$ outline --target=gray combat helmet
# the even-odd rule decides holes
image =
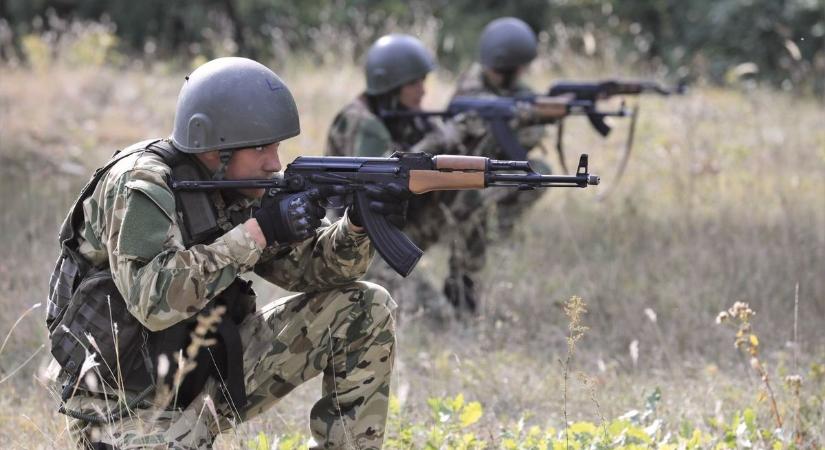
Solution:
[[[391,34],[380,38],[369,48],[366,59],[366,73],[367,85],[366,94],[375,95],[383,94],[406,84],[424,77],[436,67],[436,62],[430,51],[426,49],[422,42],[413,36],[401,34]]]
[[[235,57],[226,57],[212,60],[200,66],[188,76],[179,94],[171,140],[178,149],[187,153],[199,153],[215,150],[228,150],[266,145],[293,137],[301,132],[296,104],[288,88],[275,73],[263,65],[250,59]]]
[[[479,42],[480,57],[481,63],[484,67],[496,70],[509,70],[530,62],[537,56],[537,41],[535,33],[524,21],[511,17],[504,17],[492,21],[486,26],[481,35]]]

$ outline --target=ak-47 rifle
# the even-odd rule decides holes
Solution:
[[[423,253],[403,232],[393,226],[385,217],[369,210],[365,190],[368,185],[400,183],[416,194],[442,190],[479,189],[496,186],[515,187],[521,190],[551,187],[584,187],[599,184],[599,176],[589,174],[587,154],[581,156],[576,176],[541,175],[535,172],[526,161],[496,160],[483,157],[447,155],[431,156],[425,153],[398,152],[387,158],[349,157],[297,157],[279,176],[269,179],[234,180],[230,181],[171,180],[172,190],[259,189],[267,189],[266,195],[315,190],[329,197],[340,196],[342,191],[354,202],[362,217],[364,227],[374,246],[390,266],[404,277],[410,273]]]
[[[645,93],[652,93],[665,96],[686,94],[686,84],[680,83],[674,88],[667,88],[656,82],[644,80],[628,80],[608,79],[594,82],[560,81],[554,84],[549,88],[547,95],[552,96],[571,96],[576,101],[590,101],[595,103],[615,96],[630,95],[637,95]],[[631,122],[624,153],[613,179],[613,185],[617,184],[623,175],[632,149],[639,108],[637,103],[631,111]],[[564,125],[561,119],[558,123],[558,128],[556,148],[563,171],[567,172],[563,141]]]
[[[385,119],[419,117],[453,117],[459,114],[474,114],[488,123],[489,131],[500,147],[507,158],[513,160],[526,160],[528,151],[519,143],[511,122],[515,119],[520,126],[552,123],[569,115],[586,115],[594,127],[601,135],[606,135],[611,129],[604,121],[605,116],[624,116],[626,112],[622,109],[617,111],[598,111],[593,100],[574,100],[536,95],[530,96],[506,97],[455,97],[444,111],[384,110],[379,112],[380,117]]]
[[[665,96],[685,93],[686,88],[684,84],[680,84],[675,88],[669,89],[654,81],[640,80],[625,80],[610,79],[594,82],[560,81],[551,86],[547,95],[552,96],[559,96],[572,93],[576,100],[590,101],[594,102],[620,95],[636,95],[644,93],[653,93]]]

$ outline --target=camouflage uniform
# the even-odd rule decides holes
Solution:
[[[80,253],[96,267],[109,267],[118,290],[122,293],[130,313],[150,330],[162,330],[196,314],[238,276],[251,271],[285,289],[302,293],[272,302],[239,325],[243,348],[244,383],[249,402],[240,412],[227,402],[212,378],[200,396],[182,411],[157,403],[133,410],[121,420],[99,425],[75,419],[70,428],[82,446],[99,440],[121,448],[208,448],[218,432],[260,413],[308,379],[323,373],[323,395],[310,412],[310,426],[315,448],[380,448],[383,440],[395,343],[393,317],[394,301],[382,287],[356,280],[365,273],[373,251],[367,235],[350,231],[347,217],[335,223],[326,222],[311,239],[295,244],[260,248],[240,222],[251,216],[249,209],[255,202],[248,200],[225,201],[217,192],[213,197],[225,233],[209,244],[184,247],[176,213],[175,197],[167,185],[170,169],[156,154],[141,151],[114,164],[83,205],[84,221],[79,230]],[[114,406],[112,391],[79,390],[66,404],[69,410],[100,414]],[[212,400],[219,419],[218,423],[204,403]]]
[[[445,148],[455,147],[451,140],[446,138],[444,128],[439,122],[426,120],[400,120],[398,127],[391,132],[385,123],[369,109],[365,95],[353,100],[336,115],[328,134],[326,154],[332,156],[386,157],[397,151],[421,151],[433,154],[443,153]],[[449,209],[455,197],[454,192],[436,192],[413,196],[410,202],[407,225],[404,231],[423,251],[436,243],[444,233],[445,224],[449,223]],[[380,258],[376,258],[366,277],[386,287],[408,312],[423,306],[438,314],[443,308],[444,300],[422,271],[414,271],[405,280],[397,274]]]
[[[401,150],[393,142],[389,131],[379,118],[369,109],[365,96],[360,96],[349,103],[336,115],[329,131],[327,140],[326,155],[331,156],[356,156],[379,157],[386,156],[396,150]]]
[[[492,235],[509,235],[518,219],[540,198],[541,191],[512,191],[490,190],[481,192],[462,192],[455,202],[453,209],[456,216],[466,218],[460,232],[456,233],[451,243],[453,257],[451,261],[448,283],[452,283],[451,289],[472,288],[474,275],[483,269],[486,259],[486,246]],[[508,97],[533,94],[532,90],[520,81],[511,89],[499,89],[486,82],[481,64],[474,64],[471,68],[460,76],[454,96],[483,97],[504,96]],[[464,154],[499,159],[509,159],[489,133],[469,133],[463,145]],[[545,133],[543,126],[531,126],[517,129],[518,140],[523,147],[529,150],[540,145]],[[550,169],[541,159],[530,159],[532,165],[538,172],[549,173]],[[468,215],[467,210],[476,211]],[[475,305],[468,305],[472,310]]]

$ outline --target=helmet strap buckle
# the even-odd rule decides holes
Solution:
[[[213,180],[218,181],[223,180],[227,168],[231,159],[233,152],[232,150],[224,149],[219,151],[220,165],[216,171],[213,176]]]

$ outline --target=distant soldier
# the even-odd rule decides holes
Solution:
[[[475,297],[475,274],[483,269],[486,259],[486,249],[489,235],[494,232],[506,237],[512,230],[516,221],[539,199],[541,191],[527,192],[513,192],[503,196],[498,192],[466,192],[461,194],[455,202],[456,207],[469,204],[486,212],[475,216],[476,220],[466,226],[462,237],[454,240],[450,272],[445,289],[454,306],[475,310],[477,301]],[[516,18],[508,17],[494,20],[485,27],[479,40],[479,60],[460,76],[454,96],[474,97],[515,96],[534,94],[533,90],[523,83],[522,77],[537,54],[537,40],[535,34],[526,23]],[[508,159],[490,133],[465,133],[463,145],[458,147],[464,154],[503,159]],[[527,150],[539,147],[545,134],[543,125],[520,128],[517,132],[519,142]],[[531,164],[539,173],[550,173],[550,167],[541,159],[530,158]],[[495,230],[489,229],[493,222],[498,224]]]
[[[420,110],[425,92],[425,78],[437,66],[434,57],[416,37],[400,34],[391,34],[380,38],[369,49],[366,59],[366,90],[337,114],[329,130],[326,154],[330,156],[388,156],[396,151],[425,151],[431,153],[457,153],[464,135],[461,129],[450,123],[428,118],[382,118],[382,111]],[[456,194],[452,192],[441,192],[416,196],[410,201],[409,222],[405,233],[423,250],[436,243],[445,232],[445,225],[455,218],[445,216]],[[377,279],[391,291],[396,298],[407,297],[399,301],[408,306],[440,296],[420,271],[413,272],[407,281],[403,280],[382,261],[376,261],[365,279]]]
[[[349,209],[337,223],[327,223],[312,191],[263,197],[263,189],[206,192],[172,191],[169,179],[234,180],[269,178],[280,170],[279,143],[300,133],[297,107],[289,90],[277,75],[261,64],[244,58],[220,58],[202,65],[188,76],[180,93],[171,138],[142,141],[119,152],[92,176],[65,220],[60,233],[61,254],[51,280],[47,321],[54,360],[49,367],[63,385],[61,412],[73,418],[69,429],[81,448],[209,448],[217,434],[266,410],[303,382],[322,374],[322,395],[310,411],[311,448],[379,449],[383,441],[395,345],[392,298],[381,286],[357,280],[365,273],[374,252],[357,209]],[[242,276],[253,273],[285,289],[299,293],[256,309],[255,292]],[[380,188],[370,203],[378,212],[397,215],[405,206],[404,195]]]

